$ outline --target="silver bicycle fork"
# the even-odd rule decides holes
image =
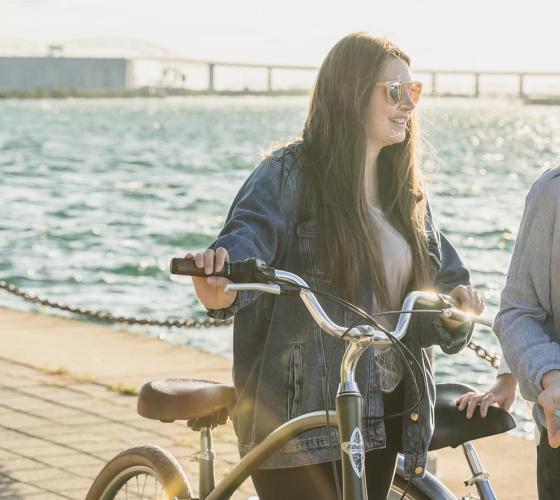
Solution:
[[[472,473],[472,477],[464,482],[465,486],[475,486],[479,495],[479,498],[485,500],[496,500],[496,497],[488,480],[489,474],[483,470],[481,463],[474,447],[471,441],[466,441],[462,446],[465,457]],[[476,499],[471,494],[462,497],[463,500]]]

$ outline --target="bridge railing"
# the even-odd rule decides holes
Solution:
[[[550,72],[506,71],[498,70],[494,71],[486,70],[449,70],[427,69],[415,69],[414,74],[419,75],[425,75],[430,83],[429,92],[433,95],[437,95],[440,81],[439,77],[448,75],[472,77],[472,97],[481,97],[481,77],[506,77],[516,79],[517,95],[521,98],[526,97],[526,80],[530,77],[555,77],[560,78],[560,72]],[[207,90],[210,94],[216,92],[216,69],[220,67],[229,68],[242,68],[261,69],[266,72],[267,89],[270,93],[274,91],[274,83],[273,76],[275,70],[303,71],[307,72],[319,70],[317,66],[297,65],[285,65],[250,63],[228,61],[192,59],[177,57],[147,58],[147,60],[156,60],[169,64],[190,64],[205,65],[208,71]],[[560,94],[560,84],[557,93]]]

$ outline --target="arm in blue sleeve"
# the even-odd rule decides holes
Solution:
[[[256,257],[273,266],[282,253],[295,219],[296,196],[295,181],[291,173],[281,159],[270,156],[256,168],[242,186],[232,204],[224,226],[216,240],[208,247],[213,249],[224,247],[228,252],[231,262]],[[260,292],[238,292],[235,302],[227,309],[209,310],[207,315],[219,319],[226,319],[255,300],[260,294]]]
[[[457,285],[470,285],[470,273],[464,265],[455,248],[449,241],[434,225],[430,211],[428,206],[428,232],[431,237],[430,253],[438,263],[438,269],[434,283],[436,290],[440,293],[450,293]],[[452,328],[448,327],[441,319],[439,314],[420,314],[417,323],[418,333],[422,347],[429,347],[433,345],[439,345],[445,354],[455,354],[464,348],[470,340],[474,326],[473,322],[467,322]]]
[[[560,368],[560,344],[551,338],[551,324],[552,306],[550,301],[551,291],[551,282],[556,272],[551,266],[559,267],[560,263],[552,259],[553,234],[556,223],[556,195],[553,189],[547,189],[550,180],[546,177],[537,180],[531,189],[526,199],[525,208],[515,245],[505,286],[502,292],[499,312],[494,323],[494,331],[500,340],[505,358],[512,372],[518,379],[521,393],[526,400],[536,401],[542,389],[542,378],[547,371]]]

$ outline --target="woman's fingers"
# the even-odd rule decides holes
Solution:
[[[456,404],[458,404],[458,410],[460,411],[464,411],[464,410],[467,406],[473,397],[476,397],[476,393],[472,392],[468,392],[459,397],[456,401]]]
[[[469,285],[457,285],[449,295],[458,301],[460,309],[479,314],[484,310],[484,300],[481,294]]]
[[[203,252],[198,252],[193,256],[193,252],[188,252],[184,258],[194,258],[195,265],[199,269],[204,269],[204,273],[208,276],[192,276],[192,280],[198,297],[201,303],[208,309],[223,309],[231,306],[237,295],[237,291],[225,292],[226,284],[232,283],[228,279],[216,276],[212,273],[221,271],[224,267],[224,263],[229,261],[229,256],[225,248],[217,248],[216,250],[208,249]]]
[[[458,407],[458,411],[462,411],[467,410],[466,414],[466,418],[471,419],[477,407],[480,403],[480,412],[482,417],[486,417],[488,411],[488,407],[496,402],[495,396],[491,393],[478,394],[474,392],[468,392],[459,397],[456,401]]]
[[[463,285],[459,285],[454,288],[450,294],[458,303],[459,307],[462,308],[469,303],[469,294],[466,286]]]
[[[475,314],[480,314],[484,309],[484,299],[480,293],[472,287],[468,287],[470,288],[472,292],[471,299],[471,303],[470,307]]]
[[[194,259],[195,263],[198,268],[204,268],[205,272],[209,274],[215,271],[218,272],[222,270],[225,262],[229,262],[229,255],[227,251],[224,247],[218,247],[215,252],[213,249],[208,249],[203,252],[198,252],[194,254],[188,251],[185,255],[185,259]]]
[[[463,299],[463,301],[462,308],[472,310],[474,305],[475,300],[474,297],[474,290],[469,286],[465,286],[464,290],[465,294],[465,299]]]
[[[199,252],[194,255],[189,251],[185,256],[186,259],[194,259],[195,263],[198,268],[204,268],[205,274],[210,274],[213,272],[218,272],[223,269],[225,262],[229,262],[229,256],[227,251],[224,247],[220,247],[215,250],[209,249],[203,252]]]
[[[485,304],[484,297],[479,292],[475,290],[477,301],[476,314],[479,314],[483,312],[485,308]]]
[[[482,398],[482,397],[477,395],[477,396],[472,398],[469,402],[467,407],[466,418],[468,419],[472,418],[473,415],[479,402]]]
[[[214,262],[215,254],[214,250],[210,249],[208,249],[203,253],[204,261],[204,270],[206,274],[211,274],[214,270]]]
[[[215,271],[218,272],[222,270],[225,262],[229,262],[229,257],[228,253],[226,249],[222,247],[220,247],[216,249],[215,256]]]
[[[194,255],[194,259],[195,263],[198,268],[203,268],[204,266],[204,257],[202,253],[199,252]]]
[[[560,407],[560,386],[557,382],[551,384],[543,391],[538,395],[538,402],[543,409],[545,414],[549,444],[552,448],[556,448],[560,447],[560,418],[556,414],[557,409]]]
[[[489,406],[495,403],[495,399],[493,395],[490,393],[486,393],[482,399],[480,410],[481,415],[484,419],[487,415],[487,414]]]

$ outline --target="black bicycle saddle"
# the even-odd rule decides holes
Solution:
[[[475,390],[468,385],[453,383],[436,384],[435,425],[435,431],[428,450],[435,450],[446,447],[457,447],[465,442],[506,432],[516,426],[513,418],[506,410],[493,406],[489,406],[486,418],[482,417],[478,406],[471,419],[466,419],[466,410],[459,412],[455,403],[458,397],[467,392]]]

